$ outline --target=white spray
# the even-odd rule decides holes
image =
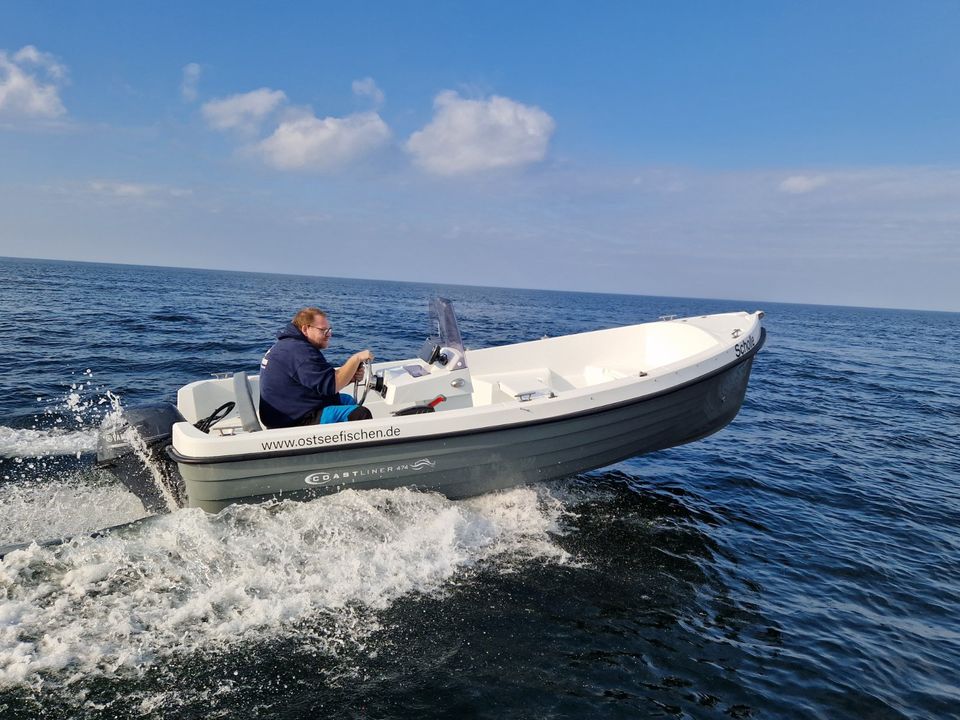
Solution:
[[[118,435],[129,444],[136,456],[148,471],[169,512],[173,512],[179,509],[177,501],[164,479],[162,471],[152,459],[147,444],[133,426],[127,425]],[[124,426],[123,408],[119,397],[108,391],[107,395],[111,404],[111,410],[104,419],[104,428]]]

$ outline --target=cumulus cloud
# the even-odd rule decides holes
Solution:
[[[66,68],[55,60],[53,55],[39,51],[35,46],[29,45],[22,48],[11,56],[6,51],[0,50],[0,116],[31,118],[57,118],[66,112],[59,95],[59,90],[66,80]]]
[[[188,102],[193,102],[197,99],[198,93],[198,85],[201,73],[201,68],[199,64],[195,63],[190,63],[183,67],[182,73],[181,92],[182,98]]]
[[[281,170],[299,170],[303,169],[328,170],[341,166],[366,154],[387,142],[391,136],[389,128],[376,112],[367,112],[340,118],[328,117],[321,119],[311,115],[282,122],[271,136],[259,143],[254,149],[268,165]]]
[[[255,91],[210,101],[201,106],[203,115],[212,128],[223,131],[237,130],[249,136],[256,135],[263,139],[249,140],[240,148],[241,153],[258,159],[273,168],[286,171],[307,170],[326,171],[341,167],[366,155],[390,141],[393,133],[375,110],[341,117],[318,118],[310,108],[286,106],[287,96],[282,91],[263,88]],[[353,82],[353,90],[356,95],[371,98],[379,105],[385,97],[371,77]],[[260,131],[271,113],[279,111],[269,123],[266,138]]]
[[[435,114],[433,120],[420,131],[413,133],[406,144],[406,148],[418,165],[430,172],[443,175],[463,174],[492,169],[520,166],[543,160],[555,125],[550,115],[537,107],[522,104],[505,97],[494,96],[487,100],[473,100],[461,98],[455,91],[443,91],[434,100]]]
[[[813,176],[797,175],[784,179],[779,185],[780,191],[790,194],[804,194],[812,191],[827,184],[828,180],[824,175]]]
[[[34,66],[43,70],[48,73],[51,78],[58,80],[66,79],[66,67],[59,63],[51,53],[41,52],[34,45],[29,45],[22,48],[13,56],[13,60],[24,65]]]
[[[380,107],[383,103],[385,99],[385,95],[370,76],[361,80],[354,80],[352,84],[352,89],[354,94],[360,97],[368,97],[372,100],[376,107]]]
[[[212,100],[202,105],[202,113],[209,126],[218,130],[234,130],[249,134],[256,133],[265,119],[287,100],[284,92],[267,88],[261,88],[247,93],[234,95],[226,98]]]

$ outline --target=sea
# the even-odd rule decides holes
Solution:
[[[784,304],[746,298],[737,301],[512,289],[0,258],[0,546],[32,542],[0,560],[0,718],[958,718],[960,709],[960,314]],[[231,507],[214,516],[193,508],[148,518],[137,498],[94,466],[98,426],[115,408],[174,399],[179,386],[223,371],[256,370],[277,329],[305,304],[328,309],[334,331],[328,355],[334,362],[367,347],[381,360],[413,357],[428,334],[427,302],[437,295],[453,300],[466,347],[477,348],[654,320],[662,316],[764,310],[768,342],[756,357],[745,404],[732,424],[707,439],[572,477],[459,501],[413,490],[345,492],[314,500]]]

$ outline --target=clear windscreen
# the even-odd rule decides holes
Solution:
[[[431,323],[436,330],[441,345],[453,348],[463,353],[464,349],[452,303],[449,299],[437,297],[431,301],[430,306]]]
[[[455,349],[465,356],[465,352],[452,303],[449,299],[437,297],[431,300],[429,304],[430,328],[431,334],[422,347],[419,355],[425,362],[429,362],[435,348],[441,347],[447,347]]]

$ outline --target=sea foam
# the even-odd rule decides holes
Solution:
[[[13,458],[30,458],[61,455],[72,455],[95,451],[97,442],[97,429],[91,428],[71,431],[58,429],[43,430],[35,429],[19,429],[0,426],[0,457]]]
[[[34,540],[43,541],[85,534],[135,520],[145,515],[145,510],[138,498],[117,483],[99,481],[94,474],[78,472],[58,474],[42,467],[39,479],[0,484],[0,547]]]
[[[459,502],[411,490],[343,492],[307,503],[285,502],[230,507],[213,517],[197,509],[182,510],[97,538],[83,537],[57,547],[34,546],[7,554],[0,569],[0,687],[67,684],[72,676],[139,673],[172,655],[193,653],[246,640],[322,627],[309,638],[322,651],[336,654],[345,642],[357,648],[377,629],[376,612],[408,593],[440,593],[450,579],[482,564],[503,568],[530,558],[566,563],[566,553],[554,543],[553,533],[560,532],[564,506],[542,489],[522,488]]]

